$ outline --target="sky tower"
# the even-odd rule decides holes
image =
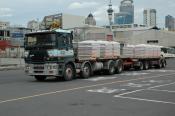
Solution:
[[[110,2],[108,6],[109,6],[109,7],[107,11],[108,12],[109,24],[112,25],[112,20],[113,12],[111,0],[110,1]]]

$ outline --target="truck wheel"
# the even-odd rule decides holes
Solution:
[[[46,78],[46,76],[44,76],[36,75],[35,78],[37,81],[44,81]]]
[[[157,66],[156,64],[156,68],[160,69],[161,67],[162,69],[162,62],[163,61],[159,60]]]
[[[123,65],[121,59],[119,62],[118,60],[118,64],[116,68],[116,73],[119,74],[123,71]]]
[[[109,75],[113,75],[115,72],[115,66],[114,62],[111,62],[109,66],[108,73]]]
[[[166,66],[166,61],[164,60],[162,60],[162,68],[165,68]]]
[[[84,78],[89,78],[91,73],[91,69],[89,64],[87,62],[83,67],[81,73],[81,77]]]
[[[63,78],[65,81],[69,81],[73,79],[75,75],[75,72],[72,65],[71,64],[67,64],[65,68]]]
[[[138,70],[143,70],[144,67],[142,62],[138,62],[140,63],[140,66],[136,66],[135,69]]]
[[[139,70],[143,70],[144,66],[143,68],[143,64],[144,63],[140,62],[140,66]]]
[[[149,65],[147,61],[145,61],[144,64],[143,68],[144,70],[148,70],[149,69]]]

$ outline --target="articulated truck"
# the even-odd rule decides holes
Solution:
[[[163,56],[160,51],[160,47],[156,46],[146,45],[138,45],[134,46],[121,44],[117,42],[113,41],[92,40],[88,40],[79,42],[73,42],[74,36],[73,31],[68,30],[56,29],[48,30],[28,33],[25,37],[25,71],[27,75],[34,76],[37,81],[42,81],[49,77],[53,76],[57,78],[62,78],[66,81],[69,81],[73,79],[78,75],[83,78],[87,78],[94,74],[94,72],[98,71],[102,71],[111,75],[117,73],[121,73],[124,69],[128,69],[133,68],[137,70],[148,69],[152,67],[162,68],[166,66],[166,62]]]

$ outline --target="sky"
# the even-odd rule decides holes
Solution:
[[[26,26],[28,21],[35,20],[37,20],[42,21],[43,17],[49,15],[60,13],[65,13],[83,16],[87,17],[89,13],[92,13],[96,19],[97,25],[108,25],[108,16],[106,11],[108,8],[109,0],[0,0],[0,21],[9,21],[11,25],[19,25]],[[165,16],[167,15],[171,15],[175,17],[175,0],[134,0],[135,16],[135,23],[138,24],[143,24],[143,10],[149,8],[153,8],[157,10],[157,23],[159,27],[163,28],[165,23]],[[119,12],[119,8],[121,0],[112,0],[113,8],[115,13]]]

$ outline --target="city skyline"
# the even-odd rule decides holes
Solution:
[[[15,4],[10,1],[12,0],[1,0],[0,5],[0,20],[3,21],[8,21],[13,25],[20,24],[24,26],[26,26],[28,21],[35,19],[39,19],[40,22],[45,17],[43,16],[59,13],[65,13],[78,15],[87,17],[89,13],[92,13],[97,22],[97,25],[107,25],[108,23],[108,18],[106,10],[108,9],[109,0],[95,0],[97,1],[89,0],[70,0],[66,1],[60,0],[44,0],[46,1],[40,0],[35,1],[33,0],[27,1],[19,0],[15,0]],[[165,17],[166,15],[170,15],[175,16],[174,8],[175,6],[175,1],[173,0],[157,0],[151,1],[151,3],[146,0],[134,0],[135,12],[135,23],[142,24],[143,24],[143,10],[149,8],[151,8],[156,9],[157,13],[157,23],[159,27],[164,27],[165,23]],[[121,0],[112,0],[113,10],[114,8],[114,13],[115,13],[119,12],[119,8]]]

